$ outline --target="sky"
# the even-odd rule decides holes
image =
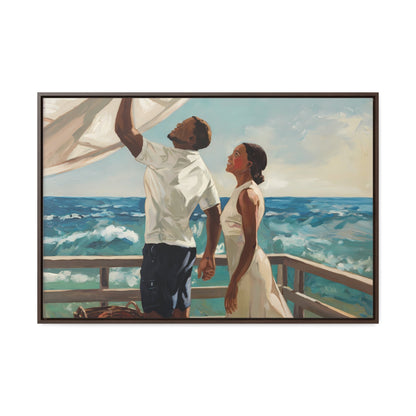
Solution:
[[[220,196],[229,196],[236,184],[234,176],[225,171],[227,157],[239,143],[248,142],[260,144],[267,152],[268,164],[264,172],[265,180],[261,187],[265,196],[326,197],[372,197],[373,189],[372,167],[373,115],[372,98],[190,98],[185,104],[156,126],[143,134],[148,139],[169,146],[173,146],[166,136],[177,123],[193,115],[203,118],[210,124],[212,131],[212,141],[209,147],[200,151],[201,155],[212,174]],[[102,160],[78,169],[44,178],[44,196],[144,196],[143,177],[145,167],[136,161],[125,147]]]

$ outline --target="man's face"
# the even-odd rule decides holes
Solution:
[[[195,120],[191,117],[178,124],[168,135],[168,138],[174,142],[184,144],[188,144],[192,146],[195,144],[196,139],[194,135]]]

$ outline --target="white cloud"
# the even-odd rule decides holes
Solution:
[[[365,113],[359,115],[340,112],[332,113],[328,112],[315,114],[303,111],[302,115],[296,114],[288,118],[278,117],[261,126],[246,126],[245,131],[246,138],[236,142],[249,141],[257,143],[264,147],[268,156],[268,165],[265,171],[266,182],[261,186],[266,196],[372,196],[372,116]],[[230,194],[235,185],[234,177],[228,178],[222,171],[216,171],[214,175],[220,194],[226,196]]]

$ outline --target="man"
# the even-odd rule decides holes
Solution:
[[[208,146],[211,140],[211,130],[206,122],[194,116],[178,124],[168,135],[173,144],[173,148],[150,142],[144,138],[133,126],[132,105],[132,98],[123,98],[117,114],[115,128],[116,133],[137,160],[147,166],[144,177],[146,204],[145,245],[143,249],[143,261],[140,285],[144,314],[145,318],[189,318],[191,298],[191,273],[196,254],[196,244],[189,226],[189,218],[198,204],[207,216],[206,226],[207,230],[207,241],[205,250],[198,269],[198,278],[209,279],[215,274],[215,263],[214,256],[220,233],[220,201],[212,178],[198,151]]]

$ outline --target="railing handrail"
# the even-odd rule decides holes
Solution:
[[[44,268],[90,268],[113,267],[141,267],[144,256],[136,255],[111,256],[105,255],[101,256],[97,255],[93,256],[43,256],[43,264]],[[216,255],[215,257],[217,265],[227,266],[227,260],[225,255]],[[199,264],[202,255],[197,255],[195,265]]]
[[[316,275],[331,281],[336,282],[371,295],[373,294],[373,280],[363,276],[324,265],[315,262],[291,255],[282,253],[266,255],[272,265],[283,264],[288,267],[292,267],[299,270]],[[43,259],[43,266],[45,269],[56,268],[100,268],[123,267],[141,267],[144,256],[132,255],[127,256],[45,256]],[[228,265],[226,255],[216,255],[215,258],[217,266],[224,266]],[[202,256],[198,255],[196,259],[195,265],[198,265]]]
[[[312,274],[347,286],[372,295],[373,293],[373,280],[363,276],[346,271],[341,270],[295,256],[285,254],[284,257],[283,264],[288,267],[292,267],[303,272]]]

